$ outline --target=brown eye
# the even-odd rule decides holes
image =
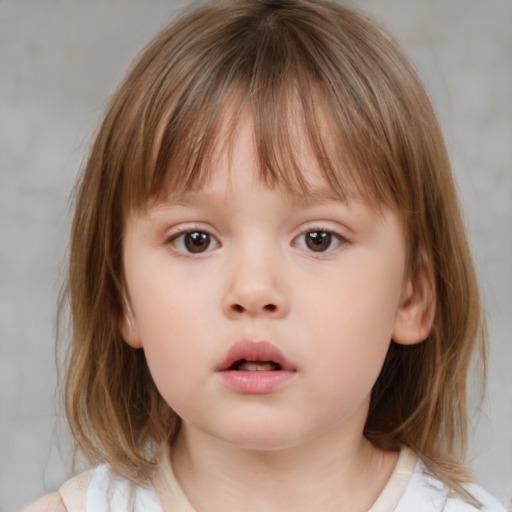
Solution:
[[[305,243],[307,247],[311,250],[315,252],[324,252],[328,250],[331,246],[332,241],[332,237],[331,233],[323,231],[312,231],[305,234]]]
[[[308,252],[323,253],[327,253],[336,249],[345,243],[345,239],[337,233],[329,230],[317,229],[319,230],[312,230],[304,232],[293,240],[293,245]]]
[[[209,234],[199,231],[194,232],[189,232],[184,235],[184,245],[187,251],[191,253],[199,253],[203,252],[207,250],[211,244],[211,238]]]
[[[195,231],[185,231],[178,234],[171,238],[170,242],[174,247],[178,251],[185,254],[198,254],[206,252],[216,248],[220,245],[217,239],[208,233],[197,230]]]

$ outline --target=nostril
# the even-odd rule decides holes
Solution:
[[[232,311],[239,314],[252,311],[252,307],[247,308],[240,304],[235,303],[230,306],[231,311]],[[278,307],[274,304],[267,304],[263,306],[262,310],[269,313],[273,313],[277,311]],[[256,308],[255,312],[258,309]]]

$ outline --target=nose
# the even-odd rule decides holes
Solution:
[[[286,316],[289,310],[289,304],[288,295],[285,290],[283,271],[278,261],[272,261],[269,257],[253,255],[231,266],[229,283],[223,301],[223,311],[226,316],[233,319],[244,317],[259,317],[278,318]]]

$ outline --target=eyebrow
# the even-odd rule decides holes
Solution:
[[[290,193],[294,206],[307,207],[325,203],[328,202],[340,202],[346,204],[350,201],[350,196],[342,197],[330,189],[323,188],[321,189],[313,189],[305,193]]]
[[[335,202],[348,203],[351,197],[342,197],[331,190],[327,189],[313,189],[307,192],[288,191],[288,196],[292,205],[299,207],[307,207],[329,202]],[[201,196],[201,201],[207,202],[216,200],[215,197],[201,189],[178,193],[171,193],[164,199],[157,203],[168,206],[172,205],[187,206],[195,206],[197,202],[197,195]]]
[[[353,197],[348,194],[344,198],[331,189],[325,188],[316,188],[304,192],[289,190],[287,194],[293,207],[304,208],[315,206],[327,203],[342,203],[347,205]],[[203,189],[196,189],[188,191],[170,194],[163,200],[158,202],[160,206],[180,206],[191,207],[197,205],[197,195],[202,196],[201,201],[205,203],[218,200],[213,195],[213,197]]]

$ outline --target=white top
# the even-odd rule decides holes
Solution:
[[[169,460],[166,456],[162,465],[156,474],[153,487],[148,489],[136,485],[119,476],[107,465],[102,465],[67,482],[60,488],[60,493],[68,512],[197,512],[192,506],[175,478]],[[406,448],[402,448],[395,468],[387,484],[369,512],[477,512],[506,512],[499,502],[477,485],[470,484],[465,487],[482,504],[482,508],[478,509],[462,500],[444,483],[428,473],[426,468],[413,452]]]

